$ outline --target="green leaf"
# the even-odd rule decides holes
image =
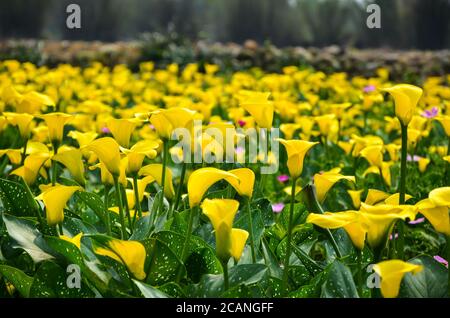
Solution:
[[[71,275],[77,275],[77,273],[69,271],[68,272],[55,263],[47,260],[46,262],[42,263],[35,275],[33,283],[30,289],[30,297],[51,298],[71,298],[92,297],[95,295],[85,285],[81,279],[81,272],[80,275],[80,288],[70,288],[68,284],[71,278]]]
[[[283,274],[283,270],[280,267],[277,259],[276,256],[269,246],[265,239],[263,239],[262,242],[262,253],[266,264],[271,275],[271,276],[276,278],[281,279]]]
[[[19,269],[10,266],[4,265],[0,265],[0,274],[4,276],[18,291],[22,297],[29,297],[30,291],[31,286],[33,282],[33,278],[27,275]]]
[[[77,190],[76,195],[81,201],[85,202],[88,207],[93,210],[97,217],[105,223],[105,206],[103,200],[96,194],[91,192],[83,191],[78,191]]]
[[[325,281],[322,285],[321,290],[321,298],[359,298],[357,291],[352,275],[351,270],[346,266],[337,260],[330,264],[326,274]]]
[[[447,296],[448,276],[448,271],[445,266],[436,261],[432,258],[428,256],[420,256],[407,261],[411,263],[423,266],[423,270],[415,275],[408,273],[404,276],[401,286],[399,297],[414,298],[442,298]]]
[[[0,198],[2,205],[2,210],[6,213],[16,216],[35,216],[37,207],[36,203],[32,197],[30,193],[22,184],[4,179],[0,179]]]
[[[164,293],[156,288],[149,285],[133,279],[134,284],[137,286],[142,295],[146,298],[168,298],[169,296]]]
[[[17,244],[16,247],[24,249],[31,257],[35,263],[36,263],[53,258],[47,245],[42,238],[42,234],[37,230],[35,225],[33,222],[4,214],[3,215],[3,220],[9,235]]]
[[[323,267],[321,266],[316,262],[306,253],[300,248],[294,245],[293,246],[293,250],[294,254],[298,257],[301,263],[302,263],[312,276],[313,276],[323,271]]]

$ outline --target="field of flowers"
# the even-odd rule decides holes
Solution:
[[[62,64],[54,68],[7,60],[0,62],[0,297],[363,297],[450,297],[448,262],[450,258],[450,76],[424,78],[417,86],[390,81],[388,69],[380,68],[373,77],[351,77],[345,73],[326,74],[309,68],[285,67],[278,73],[268,73],[256,68],[228,73],[213,64],[189,64],[184,68],[172,63],[162,70],[150,62],[141,63],[137,73],[121,64],[111,68],[96,62],[85,68]],[[251,156],[252,142],[257,144],[258,154]],[[190,134],[174,138],[179,129]],[[277,167],[272,171],[264,171],[268,166]]]

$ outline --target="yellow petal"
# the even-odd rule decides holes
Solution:
[[[236,260],[234,261],[239,261],[240,258],[244,249],[246,241],[249,235],[250,234],[246,231],[241,229],[232,229],[231,234],[231,250],[230,252],[231,256]]]
[[[437,206],[429,199],[425,199],[420,201],[416,204],[418,211],[425,216],[435,229],[435,230],[448,236],[450,235],[450,221],[449,214],[447,206]]]
[[[86,146],[86,150],[87,149],[95,153],[101,162],[103,162],[108,170],[111,174],[119,176],[120,174],[120,164],[121,158],[120,156],[119,145],[113,138],[109,137],[103,137],[105,138],[96,139]]]
[[[260,128],[272,129],[272,127],[274,108],[273,102],[268,100],[270,93],[253,92],[249,92],[248,96],[245,99],[240,105],[243,108],[252,116]]]
[[[303,164],[304,158],[309,149],[310,149],[319,142],[311,142],[300,140],[286,140],[279,138],[277,140],[283,144],[287,152],[288,159],[287,164],[291,177],[294,179],[298,178],[301,174],[303,170]]]
[[[228,171],[230,173],[235,175],[239,179],[233,178],[227,178],[227,180],[239,194],[239,195],[244,196],[251,198],[253,193],[254,183],[255,179],[255,175],[253,171],[247,168],[240,168]]]
[[[347,190],[347,191],[350,196],[351,197],[353,206],[357,209],[360,207],[361,203],[361,195],[364,190]]]
[[[111,132],[115,140],[123,147],[128,148],[131,136],[136,126],[137,122],[132,119],[122,119],[110,118],[107,122],[107,127]]]
[[[77,149],[73,149],[61,151],[62,147],[58,149],[58,154],[54,155],[52,159],[64,165],[70,172],[73,178],[81,185],[85,185],[84,172],[84,165],[82,159],[82,155],[81,151]]]
[[[83,233],[81,232],[75,236],[71,238],[64,235],[60,235],[59,238],[71,243],[75,245],[79,250],[81,247],[81,240]]]
[[[46,115],[41,115],[40,118],[44,119],[48,129],[49,136],[51,141],[57,141],[61,142],[63,138],[63,134],[64,126],[67,122],[73,118],[73,116],[68,114],[57,112],[53,112],[55,113],[44,114]]]
[[[62,222],[64,218],[64,208],[67,202],[76,191],[81,191],[84,189],[78,186],[73,186],[55,185],[47,188],[35,199],[42,200],[46,208],[47,223],[50,225],[54,225]]]
[[[422,96],[423,90],[419,87],[407,84],[399,84],[384,90],[391,94],[394,99],[395,105],[395,111],[396,115],[402,123],[402,124],[407,126],[411,120],[415,112],[415,109],[421,96]]]
[[[345,176],[340,174],[329,172],[325,172],[321,174],[315,174],[314,177],[314,183],[316,187],[317,191],[317,196],[318,200],[322,203],[325,199],[328,192],[334,184],[341,180],[347,180],[354,183],[355,181],[355,177],[353,176]]]
[[[366,159],[369,163],[371,166],[375,166],[379,168],[382,168],[383,157],[382,150],[383,147],[380,145],[374,145],[376,146],[371,146],[365,147],[362,151],[361,149],[360,155]]]
[[[429,193],[429,197],[430,199],[435,205],[440,206],[445,206],[450,207],[450,187],[440,187],[442,188],[437,188],[433,190]]]
[[[368,205],[374,205],[384,200],[390,196],[388,193],[379,190],[373,189],[369,189],[366,197],[365,202]]]
[[[150,164],[145,166],[140,169],[138,175],[143,176],[152,176],[155,180],[161,187],[162,181],[163,164]],[[167,198],[172,199],[175,193],[173,185],[172,176],[172,172],[170,168],[166,167],[165,176],[165,180],[164,193]]]

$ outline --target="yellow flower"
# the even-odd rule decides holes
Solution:
[[[28,185],[32,185],[35,181],[39,172],[40,172],[41,168],[44,164],[50,157],[50,153],[35,153],[27,156],[24,162],[24,165],[11,172],[11,173],[22,177]]]
[[[314,177],[314,183],[316,187],[317,191],[317,196],[318,200],[322,203],[325,199],[328,192],[334,184],[341,180],[346,180],[355,183],[355,176],[346,176],[339,174],[340,168],[338,170],[315,174]]]
[[[407,84],[399,84],[392,87],[384,89],[386,91],[391,94],[394,99],[395,107],[395,111],[396,115],[404,126],[407,126],[410,122],[415,112],[416,107],[422,95],[423,91],[420,87],[415,86]]]
[[[388,193],[379,190],[373,189],[369,189],[366,197],[365,202],[368,205],[376,205],[374,204],[381,202],[379,201],[383,201],[390,196]]]
[[[448,207],[444,205],[437,205],[429,198],[420,201],[415,205],[420,213],[423,214],[432,225],[435,229],[435,230],[448,236],[450,236],[450,220],[449,216]]]
[[[444,116],[442,116],[436,117],[436,121],[437,119],[441,124],[444,129],[445,132],[448,137],[450,137],[450,116],[448,115]]]
[[[286,124],[281,124],[280,126],[280,130],[283,132],[285,140],[286,139],[292,139],[294,136],[294,132],[302,127],[299,124],[289,123]]]
[[[163,164],[150,164],[141,168],[138,173],[139,176],[152,176],[155,180],[161,187],[162,181]],[[164,194],[168,199],[172,199],[175,193],[172,180],[172,171],[166,166],[165,176],[164,187]]]
[[[419,171],[422,173],[424,173],[425,172],[427,167],[430,162],[430,160],[429,158],[425,158],[421,157],[418,162]]]
[[[227,178],[227,180],[239,194],[239,195],[244,196],[251,199],[253,192],[255,177],[255,175],[253,171],[247,168],[239,168],[233,170],[227,171],[238,178]]]
[[[344,212],[339,212],[333,213],[327,212],[323,214],[314,214],[312,213],[308,215],[306,222],[311,223],[323,228],[332,229],[343,228],[347,233],[355,246],[356,247],[361,250],[364,248],[364,244],[367,231],[367,225],[362,221],[363,215],[356,211],[348,211]]]
[[[146,156],[150,159],[156,158],[157,154],[157,150],[159,147],[159,143],[155,141],[149,140],[141,140],[134,145],[129,149],[122,148],[121,150],[125,153],[128,159],[127,174],[133,174],[137,173],[142,166],[145,156]]]
[[[105,165],[109,172],[113,175],[120,176],[120,161],[121,161],[119,145],[113,138],[109,137],[103,137],[105,138],[100,138],[93,141],[85,147],[87,149],[95,153],[101,162]]]
[[[63,138],[63,135],[64,125],[73,118],[73,116],[68,114],[56,112],[55,113],[51,113],[43,115],[40,116],[40,118],[44,119],[49,130],[49,135],[51,142],[56,141],[61,142]]]
[[[97,168],[101,169],[100,170],[101,178],[101,182],[104,184],[114,185],[114,180],[113,176],[109,171],[105,164],[101,161],[95,165],[89,167],[89,170],[93,170]],[[125,157],[120,160],[120,166],[119,183],[126,187],[127,185],[126,173],[125,173],[128,162],[127,158]]]
[[[16,106],[16,111],[19,113],[27,112],[30,113],[35,113],[42,109],[43,106],[55,106],[54,101],[47,95],[33,91],[25,94],[21,96],[20,102]]]
[[[59,238],[66,241],[71,243],[75,245],[79,250],[81,247],[81,240],[83,233],[81,232],[75,236],[71,238],[64,235],[60,235]]]
[[[107,122],[107,127],[111,132],[114,138],[119,144],[120,146],[128,148],[131,136],[138,122],[134,119],[122,119],[110,118]]]
[[[194,119],[195,111],[190,110],[186,108],[177,107],[173,107],[168,109],[162,109],[151,112],[150,115],[149,120],[156,130],[159,136],[164,139],[170,139],[173,131],[177,128],[187,128],[189,123]]]
[[[72,148],[67,148],[63,146],[58,149],[58,153],[52,157],[52,160],[59,162],[65,166],[70,172],[72,176],[75,180],[77,182],[81,185],[85,185],[84,172],[84,165],[82,159],[82,154],[80,150]]]
[[[238,180],[238,177],[232,173],[215,168],[210,167],[206,167],[194,171],[190,176],[188,182],[187,188],[188,190],[189,204],[191,208],[195,206],[199,205],[206,191],[214,184],[219,181],[224,179],[228,181],[229,179],[233,178]]]
[[[46,187],[45,190],[35,199],[42,201],[46,207],[46,211],[47,221],[48,225],[54,225],[62,222],[64,218],[64,208],[67,202],[76,191],[81,191],[84,189],[78,186],[72,186],[57,185]]]
[[[273,120],[274,108],[273,102],[269,100],[270,93],[262,92],[256,92],[244,91],[241,92],[244,96],[240,106],[246,110],[254,119],[259,127],[262,128],[271,129]]]
[[[450,187],[440,187],[442,188],[437,188],[432,190],[429,194],[429,197],[432,202],[437,205],[450,207]]]
[[[19,165],[21,162],[22,155],[22,151],[19,149],[0,149],[0,157],[4,156],[6,153],[6,155],[11,163],[11,164],[15,165]]]
[[[204,214],[209,218],[215,231],[216,245],[216,252],[219,258],[225,263],[232,256],[237,262],[240,258],[249,234],[247,231],[239,229],[233,229],[232,227],[234,218],[237,212],[239,205],[238,201],[227,199],[212,199],[214,200],[205,199],[201,206]]]
[[[422,266],[409,263],[399,260],[393,259],[395,260],[389,260],[378,263],[373,266],[374,271],[381,277],[381,292],[384,298],[394,298],[398,296],[399,291],[401,282],[404,275],[409,272],[416,274],[424,268]]]
[[[329,136],[332,130],[333,126],[336,122],[336,116],[333,114],[325,114],[327,115],[317,116],[315,117],[315,121],[316,121],[319,127],[320,132],[322,136]]]
[[[94,250],[96,254],[109,257],[126,266],[130,273],[136,278],[140,280],[144,280],[146,276],[144,268],[147,253],[143,244],[137,241],[128,241],[116,239],[112,239],[107,237],[102,237],[101,242],[102,246],[95,246]]]
[[[277,140],[283,144],[287,152],[288,159],[287,162],[288,169],[290,174],[293,179],[300,177],[303,169],[303,164],[304,158],[309,149],[319,142],[311,142],[300,140],[286,140],[279,138]]]
[[[385,199],[384,198],[384,203],[390,205],[399,205],[400,199],[400,193],[396,193],[391,195]],[[410,196],[412,195],[406,194],[405,194],[405,202],[414,197]]]
[[[380,145],[376,145],[372,146],[368,146],[361,150],[360,155],[366,159],[369,163],[371,166],[375,166],[379,168],[382,168],[383,157],[382,150],[383,147]]]
[[[31,129],[31,124],[34,117],[31,115],[27,113],[16,113],[4,112],[4,114],[10,124],[18,127],[21,137],[28,140]]]
[[[361,204],[361,195],[364,190],[347,190],[347,191],[351,198],[353,206],[357,209],[359,209]]]
[[[78,143],[80,148],[87,146],[89,144],[96,139],[98,135],[97,133],[92,131],[83,133],[78,131],[73,130],[68,133],[68,136],[76,140],[77,140]]]

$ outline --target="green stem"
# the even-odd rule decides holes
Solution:
[[[405,203],[406,183],[406,176],[407,170],[406,172],[407,158],[407,126],[402,124],[401,125],[401,132],[402,136],[401,137],[402,141],[401,158],[400,178],[399,191],[399,204],[401,205]],[[397,246],[398,246],[397,254],[400,259],[404,259],[404,225],[403,221],[399,220],[398,225],[398,242]]]
[[[52,186],[55,186],[56,184],[57,165],[57,162],[53,160],[52,159],[51,168],[52,166],[51,176],[51,180]]]
[[[249,226],[250,244],[251,248],[252,262],[255,263],[256,263],[256,256],[254,240],[253,227],[251,211],[250,204],[251,199],[249,197],[247,200],[247,210]]]
[[[119,217],[121,225],[121,239],[125,239],[126,238],[126,234],[125,221],[123,207],[122,197],[119,183],[118,178],[118,176],[114,175],[113,174],[114,184],[115,188],[116,198],[118,202],[119,210]]]
[[[195,206],[190,209],[189,213],[189,217],[188,226],[184,243],[182,248],[181,257],[181,261],[183,262],[186,257],[186,253],[187,253],[190,240],[192,232],[193,222],[194,217],[195,213],[199,206]],[[176,279],[176,283],[180,283],[179,282],[181,278],[182,271],[182,267],[180,267],[178,271]]]
[[[126,192],[125,188],[119,185],[121,190],[123,205],[124,206],[126,215],[130,229],[131,235],[133,231],[132,224],[131,213],[130,208],[128,204],[128,201],[126,196]]]
[[[229,281],[228,266],[228,262],[224,261],[222,262],[221,263],[223,268],[224,284],[224,291],[227,291],[229,288]]]
[[[169,148],[169,142],[168,140],[164,140],[163,142],[164,146],[162,162],[162,174],[161,185],[162,193],[158,211],[161,213],[163,210],[164,197],[165,183],[166,169],[168,156]]]
[[[28,139],[25,139],[24,144],[23,150],[21,158],[21,166],[25,165],[24,164],[24,163],[26,156],[27,149]]]
[[[112,235],[110,218],[109,205],[109,195],[110,189],[109,185],[106,185],[105,183],[104,190],[104,197],[105,215],[105,220],[107,232],[107,235],[110,236]]]
[[[362,251],[358,249],[357,250],[357,279],[358,289],[358,293],[361,298],[363,297],[363,284],[362,265]]]
[[[447,238],[447,247],[446,245],[447,253],[447,261],[449,261],[450,263],[450,235],[448,235]],[[450,299],[450,265],[448,265],[448,296]]]
[[[379,168],[379,173],[382,185],[383,185],[383,188],[385,192],[388,192],[387,184],[385,183],[383,175],[382,170],[383,169]]]
[[[178,207],[181,197],[182,190],[184,182],[187,166],[187,164],[183,162],[182,167],[179,184],[178,185],[175,200],[173,205],[172,206],[172,212],[176,211]]]
[[[60,235],[64,235],[62,223],[58,223],[58,227]]]
[[[133,177],[133,186],[135,198],[135,208],[140,219],[142,216],[142,209],[139,198],[138,183],[137,177],[136,173]],[[136,211],[134,217],[135,220],[136,215]],[[134,224],[134,219],[133,222]]]
[[[287,244],[285,257],[284,262],[284,269],[282,279],[281,291],[283,296],[286,296],[288,292],[288,281],[289,263],[291,252],[291,244],[293,224],[294,207],[295,201],[296,179],[295,177],[292,181],[291,197],[288,226],[287,239]]]

